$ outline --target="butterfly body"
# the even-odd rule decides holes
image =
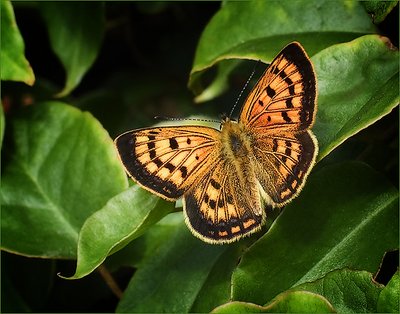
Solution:
[[[165,199],[173,201],[183,196],[183,206],[187,225],[193,233],[204,241],[211,243],[228,243],[259,230],[266,220],[265,208],[284,205],[296,196],[303,186],[317,155],[317,142],[310,129],[315,117],[316,85],[315,75],[310,60],[301,46],[297,43],[292,43],[283,49],[273,61],[249,95],[240,113],[238,122],[225,118],[221,123],[221,130],[203,126],[178,126],[149,128],[130,131],[119,136],[115,141],[121,160],[130,176],[143,187]]]

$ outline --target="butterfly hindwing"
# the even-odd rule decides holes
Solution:
[[[125,133],[119,136],[115,141],[121,160],[130,176],[142,186],[156,194],[168,200],[174,200],[180,198],[193,183],[193,181],[207,169],[207,164],[211,163],[216,150],[216,143],[219,131],[208,127],[192,126],[179,126],[177,127],[160,127],[136,130]]]
[[[195,183],[191,189],[184,195],[184,211],[186,216],[186,220],[192,232],[207,242],[216,243],[228,243],[236,240],[246,234],[250,234],[260,229],[265,219],[265,212],[262,205],[255,177],[254,175],[244,187],[240,182],[238,176],[235,175],[235,170],[232,165],[219,158],[212,168],[208,169],[207,173]],[[238,191],[247,191],[239,194]]]
[[[289,130],[304,130],[309,127],[313,123],[315,112],[316,90],[316,80],[314,71],[311,63],[303,48],[298,43],[294,42],[285,47],[272,62],[248,96],[242,109],[240,116],[240,121],[252,128],[273,129],[283,128]]]
[[[309,131],[296,133],[282,132],[271,134],[259,134],[254,144],[254,154],[256,158],[257,177],[261,185],[276,205],[281,206],[297,195],[301,189],[314,162],[318,147],[314,135]]]

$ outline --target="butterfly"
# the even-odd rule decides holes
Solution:
[[[316,78],[312,63],[301,45],[296,41],[286,46],[274,59],[246,98],[237,122],[229,118],[222,119],[220,130],[204,126],[178,126],[145,128],[126,132],[115,139],[115,144],[122,162],[127,172],[139,185],[166,200],[174,201],[182,197],[184,217],[187,225],[194,235],[206,242],[216,244],[229,243],[258,231],[266,221],[266,208],[282,207],[299,194],[315,161],[318,149],[317,140],[310,129],[315,119],[316,109]]]

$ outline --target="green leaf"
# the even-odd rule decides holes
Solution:
[[[1,47],[0,51],[1,67],[1,80],[7,80],[23,82],[31,86],[34,84],[35,78],[33,71],[29,63],[26,59],[24,53],[25,48],[23,39],[16,23],[11,1],[7,0],[1,0]]]
[[[159,233],[160,229],[155,226],[143,235],[138,241],[157,238],[158,244],[150,254],[146,254],[147,258],[143,259],[128,286],[117,308],[117,312],[188,312],[192,306],[198,294],[220,256],[230,246],[218,246],[206,244],[193,236],[188,229],[184,222],[182,213],[175,213],[167,216],[161,223],[169,225],[167,230],[161,229],[161,233],[156,236],[152,236],[152,232]]]
[[[384,21],[387,16],[394,8],[398,3],[399,2],[398,0],[394,1],[371,0],[369,1],[363,1],[361,2],[363,6],[364,6],[366,10],[372,17],[375,24],[378,24]]]
[[[377,312],[386,313],[400,313],[400,298],[399,294],[400,288],[400,280],[399,271],[397,271],[387,285],[383,290],[379,296],[377,307]]]
[[[203,72],[221,60],[232,59],[259,59],[269,63],[282,48],[290,42],[296,40],[302,43],[310,56],[332,44],[349,41],[361,35],[377,32],[374,27],[364,9],[358,2],[321,0],[281,1],[270,1],[258,0],[256,1],[232,1],[226,2],[208,24],[202,35],[197,48],[194,62],[189,81],[189,88],[200,85],[198,81]]]
[[[399,219],[398,206],[398,191],[386,179],[366,165],[354,161],[328,166],[312,174],[300,196],[287,206],[266,234],[262,237],[244,254],[240,263],[232,276],[232,300],[252,302],[259,304],[263,304],[281,292],[308,281],[313,281],[333,270],[346,267],[373,272],[377,269],[385,252],[398,246]]]
[[[229,88],[228,80],[229,74],[242,62],[239,60],[223,60],[218,63],[216,76],[211,84],[197,95],[194,100],[196,103],[200,103],[208,101],[212,99],[217,95],[221,94]],[[192,89],[195,90],[195,86],[191,86]],[[203,88],[199,87],[199,91]]]
[[[371,273],[364,271],[354,271],[346,269],[331,272],[324,277],[313,282],[302,284],[294,288],[295,290],[304,291],[304,290],[319,294],[326,298],[333,306],[338,313],[368,313],[377,312],[377,304],[378,298],[383,288],[384,287],[374,281]]]
[[[56,102],[48,102],[21,109],[22,113],[9,122],[6,134],[13,149],[6,158],[2,175],[2,187],[0,197],[2,208],[2,248],[8,251],[29,256],[67,258],[76,258],[78,233],[85,220],[94,212],[102,208],[110,198],[126,189],[128,185],[125,173],[119,161],[112,141],[107,133],[91,114],[82,112],[70,106]]]
[[[331,313],[336,312],[329,302],[320,295],[305,291],[288,291],[279,295],[266,306],[260,306],[255,304],[243,302],[231,302],[223,305],[213,310],[211,313]]]
[[[51,44],[54,51],[62,63],[66,71],[66,80],[64,88],[58,95],[60,97],[67,95],[80,83],[83,77],[95,60],[98,54],[102,41],[104,29],[104,4],[100,2],[40,2],[40,6],[41,12],[46,22]]]
[[[242,254],[246,250],[250,243],[254,242],[251,238],[247,238],[236,243],[229,245],[226,249],[215,262],[212,269],[210,271],[207,278],[202,287],[198,292],[195,300],[190,310],[191,313],[207,313],[219,305],[228,302],[230,299],[231,286],[230,281],[232,274],[238,263]]]
[[[320,150],[317,160],[320,160],[349,137],[377,121],[398,105],[399,101],[399,52],[391,44],[387,38],[369,34],[348,43],[332,46],[320,52],[312,58],[317,73],[318,85],[318,108],[316,120],[313,130],[318,139]]]
[[[152,225],[169,213],[175,208],[173,202],[166,202],[135,185],[135,186],[119,194],[113,198],[101,209],[88,218],[82,228],[79,236],[78,245],[78,255],[77,268],[75,274],[67,279],[78,279],[90,273],[105,260],[106,256],[120,249],[134,239],[138,237]]]

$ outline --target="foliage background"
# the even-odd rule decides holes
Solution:
[[[398,184],[398,24],[398,2],[312,1],[193,2],[58,2],[12,2],[1,0],[1,19],[2,139],[1,232],[2,312],[114,312],[170,312],[295,311],[398,312]],[[300,41],[311,56],[317,72],[319,92],[319,108],[314,130],[320,144],[319,160],[302,194],[281,212],[270,212],[266,230],[232,245],[212,246],[202,243],[191,235],[184,224],[179,209],[143,191],[127,180],[110,140],[125,130],[153,125],[155,115],[172,117],[205,116],[216,119],[222,112],[229,112],[255,64],[252,60],[270,61],[283,46],[294,40]],[[265,67],[257,66],[255,78]]]

